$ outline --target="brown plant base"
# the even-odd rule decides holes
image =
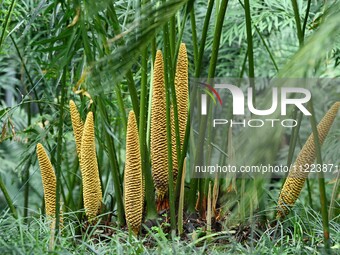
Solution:
[[[207,197],[205,196],[201,197],[198,193],[197,202],[196,200],[195,210],[201,213],[200,214],[200,215],[203,220],[206,220],[207,206]]]
[[[160,213],[161,211],[168,210],[170,208],[169,203],[169,199],[166,197],[160,198],[162,197],[158,197],[156,203],[157,212]]]

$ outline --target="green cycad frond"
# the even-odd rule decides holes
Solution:
[[[157,4],[151,3],[144,5],[139,11],[140,15],[136,18],[132,24],[127,25],[128,29],[113,38],[109,39],[109,45],[117,44],[120,45],[122,39],[125,43],[114,50],[113,54],[108,55],[98,60],[92,68],[93,73],[95,77],[100,70],[101,77],[104,72],[110,73],[110,84],[119,82],[134,63],[140,55],[140,53],[155,36],[156,34],[171,17],[186,4],[187,0],[173,0]],[[90,89],[94,92],[94,94],[106,91],[106,89],[111,90],[111,87],[106,86],[97,87],[94,81]]]

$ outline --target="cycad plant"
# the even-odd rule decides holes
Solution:
[[[143,233],[143,222],[164,227],[170,221],[170,228],[175,235],[177,218],[180,233],[201,231],[209,235],[205,240],[209,241],[215,225],[229,231],[231,227],[240,228],[239,222],[254,228],[258,219],[261,227],[270,220],[276,221],[274,211],[281,220],[297,200],[308,174],[291,171],[279,195],[278,208],[276,198],[271,198],[272,192],[280,192],[278,183],[268,178],[264,180],[225,178],[192,178],[191,167],[200,162],[203,156],[190,154],[187,149],[202,146],[206,141],[202,134],[196,142],[192,139],[196,134],[190,130],[190,122],[189,87],[189,77],[203,78],[226,77],[253,78],[257,76],[281,77],[338,76],[339,57],[338,46],[340,4],[320,3],[316,1],[241,1],[215,0],[117,1],[68,1],[46,2],[1,0],[0,48],[1,60],[11,59],[5,69],[1,61],[1,79],[13,78],[0,83],[0,123],[1,127],[0,150],[1,168],[16,165],[15,171],[10,171],[12,175],[21,177],[17,186],[11,185],[9,179],[0,171],[0,187],[10,210],[14,216],[29,215],[29,208],[35,208],[42,197],[35,186],[35,145],[42,140],[55,167],[55,172],[42,146],[38,144],[37,151],[43,180],[46,215],[56,219],[58,229],[58,209],[62,200],[69,214],[83,209],[91,226],[86,233],[98,240],[112,235],[127,225],[135,234]],[[307,132],[303,116],[295,109],[291,115],[298,125],[290,130],[286,129],[272,137],[269,131],[259,141],[250,136],[245,145],[275,139],[275,148],[257,145],[252,153],[262,156],[273,155],[273,162],[291,162],[300,140],[304,139]],[[320,146],[323,142],[322,155],[330,161],[338,151],[337,131],[329,131],[339,106],[336,102],[303,147],[294,164],[296,170],[300,166],[322,160]],[[247,163],[246,149],[238,148],[235,152],[237,128],[232,128],[222,135],[228,139],[222,147],[213,147],[228,154],[227,164],[241,157]],[[320,88],[317,84],[300,85],[306,89],[316,90],[314,101],[339,102],[338,86],[331,84]],[[207,129],[208,118],[201,116],[197,133],[203,134]],[[317,107],[311,118],[311,128],[316,129],[315,120],[322,112]],[[251,81],[249,86],[259,93],[268,88]],[[23,201],[10,193],[18,186],[23,190]],[[317,214],[319,209],[316,196],[309,196]],[[328,132],[333,132],[333,143],[324,141]],[[332,205],[336,207],[338,190],[334,188]],[[77,212],[77,221],[69,221],[71,225],[85,220]],[[80,115],[74,100],[82,106]],[[16,153],[23,153],[18,165]],[[82,113],[87,113],[86,122],[81,119]],[[308,193],[313,193],[313,182]],[[68,118],[68,100],[71,118]],[[254,95],[253,104],[258,106]]]

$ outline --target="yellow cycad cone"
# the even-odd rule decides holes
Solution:
[[[42,145],[38,142],[36,150],[40,167],[43,186],[44,192],[45,205],[46,215],[52,218],[55,216],[56,200],[56,178],[52,165],[46,152]]]
[[[162,200],[168,188],[168,170],[167,147],[167,137],[166,114],[166,98],[165,94],[164,73],[163,60],[161,50],[157,50],[154,66],[153,83],[152,99],[151,114],[151,121],[150,148],[151,152],[152,174],[154,182],[156,188],[156,192],[159,200]]]
[[[70,100],[69,105],[72,124],[76,146],[78,157],[80,157],[81,143],[83,128],[83,123],[80,117],[80,115],[76,106],[76,105],[73,100]]]
[[[86,119],[82,136],[80,158],[80,164],[82,176],[83,190],[83,198],[84,202],[85,212],[89,220],[93,219],[98,213],[101,207],[102,195],[101,187],[98,168],[96,154],[95,141],[94,126],[93,113],[89,112]]]
[[[55,220],[56,202],[56,177],[52,165],[46,152],[42,145],[38,142],[36,150],[40,168],[41,172],[43,187],[44,191],[45,209],[47,218],[50,222],[50,226],[51,236],[49,245],[50,249],[54,246],[54,238],[56,219]],[[59,225],[61,230],[63,229],[63,225],[62,206],[60,206],[60,212]]]
[[[134,112],[130,111],[128,119],[126,141],[126,158],[124,176],[124,196],[125,212],[126,220],[128,225],[133,231],[137,235],[139,231],[141,225],[143,212],[144,196],[143,186],[142,165],[139,142],[137,125]]]
[[[188,100],[189,96],[188,87],[188,60],[186,48],[185,44],[181,43],[178,56],[177,63],[175,79],[175,86],[177,106],[178,118],[179,129],[180,143],[180,149],[182,150],[184,139],[186,127],[188,112]],[[172,107],[171,119],[171,123],[172,131],[171,129],[172,139],[172,150],[173,170],[174,182],[176,183],[178,172],[177,152],[176,147],[176,133],[175,128],[173,108]]]
[[[301,191],[305,181],[309,173],[309,169],[308,165],[310,165],[314,163],[316,156],[316,151],[313,134],[311,134],[297,157],[297,158],[290,171],[282,189],[279,196],[278,205],[277,218],[282,218],[289,213],[289,208],[293,206],[299,195]],[[340,102],[338,102],[333,105],[320,122],[317,128],[319,137],[320,145],[322,145],[328,133],[340,107]],[[300,168],[304,169],[301,172]]]

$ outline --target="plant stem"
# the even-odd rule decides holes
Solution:
[[[146,135],[147,137],[147,116],[148,118],[147,109],[148,98],[147,75],[148,50],[147,48],[143,51],[142,56],[141,83],[140,105],[139,124],[140,151],[142,160],[142,171],[144,176],[145,184],[145,195],[147,207],[147,212],[146,218],[150,219],[151,218],[155,218],[157,215],[155,203],[154,186],[150,169],[149,159],[148,155],[150,155],[148,151],[147,143]]]
[[[122,195],[122,183],[120,179],[119,172],[119,167],[115,150],[115,147],[113,139],[110,134],[111,133],[108,119],[108,115],[105,107],[101,99],[97,98],[96,102],[97,101],[100,112],[105,125],[105,137],[107,145],[108,156],[111,168],[112,168],[112,176],[114,184],[114,189],[115,195],[117,202],[117,210],[118,224],[121,226],[125,225],[124,210]]]
[[[73,164],[72,162],[72,167],[70,179],[69,192],[66,199],[65,204],[65,206],[73,208],[73,210],[79,209],[75,207],[77,206],[76,205],[73,196],[73,190],[74,190],[77,183],[77,176],[79,165],[79,161],[78,157],[75,157],[74,160]],[[71,207],[70,203],[72,203],[72,207]]]
[[[195,77],[199,77],[201,73],[202,61],[205,47],[207,36],[209,24],[213,8],[214,4],[214,0],[210,0],[208,3],[208,6],[207,11],[205,17],[202,33],[200,44],[199,52],[197,60],[197,62],[195,62]]]
[[[126,74],[126,77],[129,91],[133,108],[133,110],[134,110],[137,122],[138,125],[139,123],[139,101],[138,99],[136,87],[134,82],[133,75],[130,69]],[[126,113],[124,112],[123,112],[124,114]]]
[[[244,5],[246,22],[247,40],[248,48],[247,53],[248,51],[248,63],[249,73],[248,75],[250,79],[250,86],[255,92],[255,85],[253,77],[254,78],[255,77],[254,70],[254,64],[253,45],[252,25],[250,6],[249,1],[250,0],[244,0]],[[252,100],[254,106],[255,104],[255,94],[257,93],[253,93],[253,95]]]
[[[309,179],[306,180],[307,184],[308,198],[310,206],[313,210],[313,204],[312,195],[312,191]]]
[[[165,44],[164,51],[164,79],[166,94],[166,113],[167,131],[168,163],[168,177],[169,195],[170,217],[171,229],[173,232],[176,230],[175,199],[174,195],[173,174],[172,154],[171,137],[171,118],[170,111],[171,107],[170,94],[171,93],[170,88],[173,81],[171,77],[173,74],[171,68],[172,63],[170,57],[169,59],[170,50],[169,33],[168,24],[165,24],[163,32],[164,40],[164,46]],[[167,76],[170,74],[170,77]]]
[[[208,78],[213,78],[215,74],[216,67],[221,35],[225,15],[228,4],[228,0],[223,0],[219,9],[214,34],[214,38],[212,48],[212,56],[211,54],[209,69],[208,74]],[[197,190],[197,178],[191,181],[189,197],[190,204],[188,208],[192,213],[195,209],[195,205]],[[205,132],[207,124],[207,115],[202,115],[200,122],[199,133],[198,144],[203,146],[204,142]],[[195,160],[195,165],[200,165],[199,161],[203,160],[203,155],[201,155],[202,151],[201,149],[197,149],[195,155],[194,162]],[[210,106],[210,100],[207,100],[207,112],[209,112]],[[200,66],[200,59],[198,63],[198,67],[196,70],[197,74],[199,74]],[[200,193],[201,198],[205,194]],[[201,47],[200,49],[200,56],[201,54]]]
[[[198,56],[195,61],[195,77],[199,77],[201,73],[201,69],[203,56],[206,42],[208,29],[211,16],[214,4],[214,0],[209,0],[208,5],[207,11],[206,13],[203,27]],[[197,179],[192,179],[190,185],[190,191],[188,195],[188,211],[191,212],[195,212],[195,207],[197,191],[198,181]],[[179,168],[178,178],[181,178],[181,168]],[[179,187],[179,185],[178,184],[177,187],[177,191]],[[186,136],[188,138],[189,136],[190,135]],[[190,118],[187,119],[190,120]],[[190,122],[189,120],[188,123]]]
[[[11,5],[6,16],[5,21],[2,26],[2,31],[0,39],[0,49],[1,49],[3,42],[5,38],[6,33],[8,25],[10,22],[10,18],[12,13],[14,9],[15,3],[16,5],[16,0],[12,0]]]
[[[169,32],[170,51],[170,57],[171,55],[174,59],[175,57],[175,52],[176,36],[176,27],[175,16],[174,16],[170,18],[169,27],[170,27]]]
[[[31,87],[27,92],[27,96],[29,95],[31,91],[33,91],[35,98],[38,99],[39,97],[35,88],[35,85],[31,76],[28,70],[22,55],[20,52],[19,48],[13,37],[10,35],[11,40],[15,48],[22,65],[26,74]],[[39,103],[35,105],[37,105],[40,116],[43,118],[41,122],[44,128],[45,127],[44,118],[44,116],[40,105]],[[30,103],[28,103],[29,106],[27,107],[30,107]]]
[[[303,25],[302,32],[303,38],[305,35],[305,34],[308,18],[311,4],[311,0],[308,0],[306,12]]]
[[[67,72],[66,67],[64,67],[60,84],[61,84],[60,91],[61,89],[61,98],[59,110],[58,132],[57,142],[57,146],[56,175],[57,182],[56,187],[56,218],[55,235],[57,236],[59,232],[60,215],[60,211],[61,203],[60,205],[61,183],[61,174],[62,152],[62,142],[64,131],[63,133],[64,115],[64,106],[65,104],[67,91],[66,90],[66,78]]]
[[[330,239],[329,230],[328,209],[326,193],[325,186],[325,181],[324,176],[322,171],[318,172],[319,184],[320,199],[321,207],[322,220],[323,228],[324,242],[325,248],[325,252],[330,255],[330,248],[329,237]],[[316,151],[317,164],[322,165],[321,147],[320,144],[318,132],[315,115],[312,98],[308,103],[309,109],[312,115],[310,117],[310,121],[312,128],[314,140]]]
[[[0,177],[0,188],[3,193],[9,207],[11,212],[12,213],[14,218],[17,219],[18,219],[18,215],[12,200],[10,197],[10,196],[2,179],[1,174]]]
[[[272,62],[277,72],[279,71],[279,69],[276,62],[274,57],[267,44],[261,33],[256,25],[254,25],[256,31],[258,35],[259,35],[262,42],[265,47],[266,51],[267,51]]]
[[[186,159],[184,159],[183,169],[182,172],[183,174],[181,178],[180,187],[179,201],[178,214],[178,233],[180,236],[183,232],[183,218],[184,204],[184,200],[185,186],[184,188],[185,183],[186,165]]]
[[[302,120],[302,112],[297,109],[299,108],[294,108],[294,111],[295,115],[294,119],[297,119],[297,124],[292,130],[291,141],[289,147],[287,163],[287,166],[290,166],[292,163],[293,158],[296,145],[297,144],[298,136]]]
[[[121,89],[118,84],[115,85],[115,89],[117,100],[118,106],[122,120],[122,124],[125,131],[127,127],[127,119],[126,117],[124,104],[122,96]]]
[[[340,209],[339,208],[339,207],[336,200],[340,190],[339,191],[340,183],[340,171],[339,171],[336,177],[336,178],[333,189],[331,197],[330,205],[329,218],[330,219],[332,219],[336,214],[336,210]]]
[[[24,197],[24,222],[27,223],[28,218],[28,213],[29,195],[29,186],[30,170],[29,172],[30,167],[31,159],[29,159],[26,164],[25,169],[24,186],[25,184]]]
[[[136,116],[137,124],[139,123],[139,104],[136,87],[135,84],[131,70],[128,70],[126,74],[126,78],[129,91],[133,108],[134,111]],[[112,22],[111,23],[114,31],[117,35],[121,33],[121,30],[115,8],[113,4],[109,6],[110,15],[112,20]],[[118,41],[118,45],[123,45],[125,44],[125,40],[123,39]],[[122,114],[125,113],[126,112],[122,112]],[[125,115],[125,119],[126,121],[126,117]]]
[[[228,4],[229,0],[222,0],[220,8],[217,19],[217,21],[214,33],[214,38],[212,48],[212,54],[211,54],[209,70],[208,74],[208,78],[212,78],[214,77],[217,63],[218,51],[219,53],[220,40],[222,33],[223,22]]]
[[[294,14],[297,30],[297,34],[299,42],[299,44],[301,47],[304,41],[304,38],[303,33],[301,28],[301,24],[299,12],[297,1],[298,0],[291,0],[294,12]]]
[[[183,177],[183,174],[185,179],[185,175],[183,167],[184,167],[184,164],[187,159],[186,160],[186,155],[188,147],[190,132],[190,110],[188,113],[188,120],[186,125],[186,129],[185,133],[183,146],[182,149],[181,158],[179,162],[179,167],[177,179],[180,180],[182,180],[182,175]],[[180,187],[180,182],[177,182],[176,187],[176,194],[179,194],[181,186]]]
[[[194,63],[197,63],[198,59],[198,44],[196,26],[195,11],[194,6],[191,10],[190,15],[191,27],[192,33],[193,51],[194,59]]]

